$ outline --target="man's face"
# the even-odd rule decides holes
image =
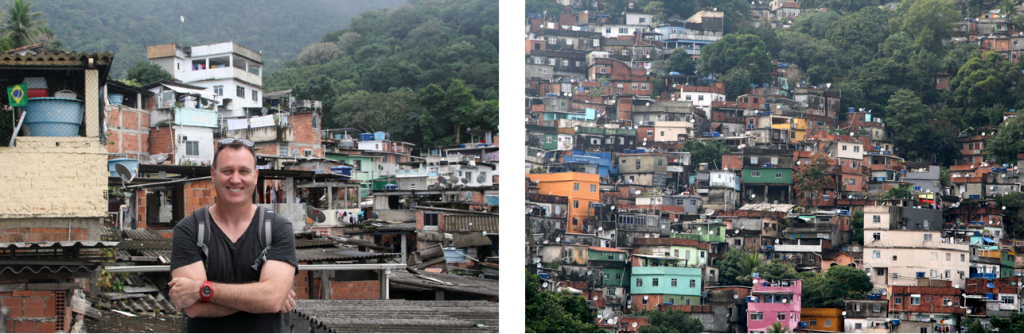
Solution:
[[[219,204],[236,204],[251,203],[253,194],[258,176],[258,172],[255,168],[255,158],[246,148],[238,148],[226,147],[218,153],[217,165],[213,167],[212,173]]]

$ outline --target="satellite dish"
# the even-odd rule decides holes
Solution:
[[[787,298],[783,298],[782,301],[783,303],[787,303],[788,301],[788,299]]]
[[[740,232],[740,230],[736,229],[738,230],[734,230],[734,232],[735,234],[739,234]]]
[[[598,295],[597,297],[596,295],[591,298],[595,301],[598,299]],[[600,315],[599,316],[600,318]]]
[[[603,227],[598,227],[598,231],[603,231]]]
[[[842,313],[843,316],[846,316],[847,314],[846,310],[845,312],[844,310]]]
[[[556,243],[559,242],[560,242],[560,237],[556,237]]]
[[[638,322],[634,322],[630,325],[634,328],[636,328],[638,324],[636,323]]]
[[[446,180],[443,176],[438,176],[437,181],[438,179],[438,182],[443,184],[444,182],[445,184]]]
[[[954,288],[958,288],[957,289],[959,288],[959,284],[954,284]]]
[[[482,235],[485,236],[487,236],[487,232],[486,231],[482,231]]]
[[[123,164],[119,163],[115,164],[115,169],[118,173],[123,182],[123,187],[127,183],[131,183],[135,176],[129,168]]]
[[[469,182],[468,181],[466,178],[465,178],[460,178],[459,182],[464,184]]]
[[[313,219],[315,223],[323,223],[326,219],[326,215],[320,210],[310,205],[306,204],[305,207],[307,216]]]
[[[479,183],[484,183],[486,178],[485,179],[485,175],[481,174],[479,175],[478,175],[476,180],[478,184]]]
[[[643,299],[644,300],[648,300],[649,297],[648,296],[644,296]]]
[[[543,288],[547,288],[548,284],[547,282],[543,282],[542,285]]]
[[[265,116],[266,114],[267,116],[268,110],[268,109],[264,107],[264,108],[261,109],[261,115]]]

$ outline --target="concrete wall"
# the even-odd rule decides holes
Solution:
[[[16,147],[0,147],[0,218],[100,218],[105,216],[107,209],[105,194],[107,188],[107,147],[98,138],[80,137],[18,137]]]

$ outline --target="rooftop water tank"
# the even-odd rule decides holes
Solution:
[[[385,140],[385,135],[387,135],[383,132],[382,132],[379,131],[374,133],[374,140],[379,140],[377,141],[384,140]]]
[[[374,135],[371,133],[363,133],[361,134],[360,135],[360,141],[370,141],[374,140]]]

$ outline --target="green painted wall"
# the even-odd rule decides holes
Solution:
[[[747,184],[793,184],[793,169],[777,169],[773,168],[751,169],[746,168],[742,170],[742,183]],[[754,176],[752,171],[759,171],[761,176]]]

